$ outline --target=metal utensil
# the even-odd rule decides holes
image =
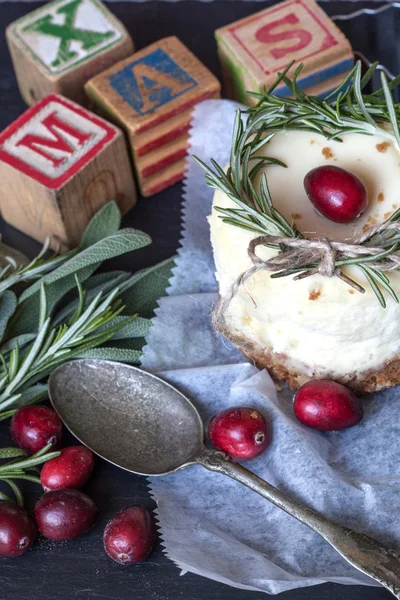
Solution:
[[[129,471],[146,476],[168,475],[191,465],[198,464],[210,470],[224,474],[241,483],[270,501],[318,533],[353,566],[380,583],[400,600],[400,556],[368,536],[337,524],[287,496],[247,469],[234,461],[225,453],[214,449],[207,449],[204,444],[204,429],[200,415],[190,400],[172,386],[153,375],[131,366],[104,360],[84,359],[66,363],[55,370],[49,379],[49,393],[52,404],[68,428],[80,441],[106,460]]]

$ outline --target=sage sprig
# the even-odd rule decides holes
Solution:
[[[399,122],[400,118],[400,103],[395,103],[390,91],[400,83],[400,75],[388,83],[385,74],[381,72],[382,88],[367,95],[363,92],[373,76],[378,64],[374,63],[362,77],[360,60],[339,86],[325,99],[307,95],[297,84],[303,65],[297,67],[291,78],[288,74],[293,62],[280,74],[270,88],[261,93],[250,93],[257,101],[255,106],[245,110],[238,110],[233,129],[230,163],[226,171],[212,159],[210,167],[199,159],[194,157],[206,172],[206,181],[209,186],[224,193],[236,204],[237,208],[215,207],[223,222],[250,231],[258,236],[277,236],[297,238],[306,238],[297,228],[294,221],[288,222],[273,204],[269,189],[265,167],[274,166],[285,168],[285,164],[273,157],[259,155],[260,150],[265,147],[277,131],[288,130],[311,131],[338,142],[349,133],[368,135],[378,134],[394,142],[400,148]],[[362,243],[366,248],[377,245],[384,250],[381,254],[363,254],[355,258],[339,257],[335,263],[337,275],[344,278],[341,267],[352,264],[359,267],[381,305],[386,306],[384,290],[398,303],[397,297],[384,270],[388,254],[400,253],[400,232],[392,229],[365,237]],[[274,273],[273,278],[312,272],[319,266],[315,262],[300,267]],[[283,82],[290,88],[293,97],[281,97],[273,92]],[[388,218],[388,222],[400,222],[400,209]],[[278,245],[269,245],[279,251],[286,250]],[[370,261],[374,262],[374,269],[367,266]],[[362,291],[362,287],[354,282],[356,288]],[[382,270],[375,265],[380,262]]]
[[[3,291],[0,295],[0,421],[12,416],[19,406],[36,402],[45,396],[47,389],[46,380],[52,370],[62,363],[77,357],[93,356],[140,364],[141,350],[151,324],[150,319],[158,298],[164,294],[174,263],[173,259],[134,274],[126,271],[94,273],[103,261],[145,246],[151,242],[150,236],[133,229],[119,229],[121,217],[117,206],[112,201],[97,213],[86,230],[79,248],[64,255],[47,258],[42,250],[37,258],[26,265],[14,265],[3,275]]]

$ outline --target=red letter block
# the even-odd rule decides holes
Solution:
[[[127,212],[136,201],[136,194],[126,146],[122,132],[117,128],[71,101],[53,93],[27,111],[0,135],[0,170],[1,214],[7,222],[38,240],[43,241],[48,236],[52,237],[53,247],[60,243],[64,249],[77,245],[88,222],[95,212],[108,201],[115,200],[123,213]]]
[[[247,104],[255,104],[256,100],[247,94],[247,91],[261,92],[264,86],[268,88],[278,75],[291,61],[295,61],[292,72],[300,62],[305,63],[297,84],[309,94],[326,94],[342,81],[353,65],[353,53],[350,44],[344,35],[318,5],[314,0],[287,0],[222,28],[215,33],[223,72],[228,95]],[[281,95],[290,95],[290,90],[283,84],[274,91]]]

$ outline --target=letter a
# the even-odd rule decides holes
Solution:
[[[187,89],[193,86],[193,80],[184,81],[170,76],[158,70],[143,63],[138,63],[131,69],[136,81],[140,92],[142,105],[141,112],[145,113],[156,107],[164,104]]]

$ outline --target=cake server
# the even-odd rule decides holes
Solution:
[[[190,400],[172,386],[155,376],[135,367],[105,360],[82,359],[63,364],[52,373],[49,382],[49,393],[52,404],[69,430],[84,444],[104,459],[121,468],[145,476],[158,476],[170,474],[192,465],[201,465],[209,470],[224,474],[251,489],[309,527],[321,536],[349,563],[387,588],[396,598],[400,599],[400,557],[391,550],[368,536],[338,524],[284,494],[276,488],[233,460],[224,452],[214,449],[208,449],[204,444],[204,427],[199,413]]]

